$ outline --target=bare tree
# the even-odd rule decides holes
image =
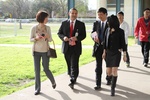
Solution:
[[[69,0],[5,0],[4,2],[3,0],[2,7],[3,13],[7,13],[11,14],[13,18],[35,18],[36,13],[40,10],[43,9],[49,12],[51,18],[52,16],[53,18],[52,13],[53,12],[54,12],[54,16],[59,17],[67,17],[68,15],[67,7],[68,9],[67,1]],[[82,17],[86,16],[88,9],[87,4],[87,0],[75,0],[75,7],[78,9],[79,13],[79,17]]]
[[[52,17],[51,14],[54,10],[54,8],[55,10],[57,6],[56,5],[55,0],[34,0],[33,6],[32,7],[32,11],[36,14],[39,10],[43,9],[49,12],[50,16],[51,17]]]
[[[88,4],[87,0],[75,0],[75,9],[76,7],[79,12],[79,17],[81,17],[86,16],[88,9]],[[67,7],[68,9],[67,1],[69,0],[56,0],[56,2],[58,6],[57,9],[60,11],[57,11],[60,18],[61,17],[67,17],[68,16],[68,12]]]
[[[24,16],[25,14],[27,18],[29,14],[28,12],[30,9],[30,3],[31,5],[30,0],[6,0],[2,5],[3,12],[12,14],[12,17],[15,18],[23,18]]]
[[[56,2],[58,6],[56,10],[57,13],[58,11],[59,15],[59,16],[63,17],[67,17],[67,12],[68,14],[67,9],[67,1],[69,0],[56,0]]]
[[[82,17],[86,17],[87,16],[88,8],[88,4],[87,0],[75,0],[75,4],[77,4],[75,6],[77,9],[79,13],[79,15],[77,16]]]

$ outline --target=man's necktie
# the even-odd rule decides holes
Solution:
[[[104,29],[104,22],[102,22],[101,32],[103,35]]]
[[[72,37],[73,33],[73,22],[71,22],[70,29],[70,37]]]
[[[103,34],[104,30],[104,22],[102,22],[101,26],[100,37],[101,41],[100,39],[101,43],[103,40],[103,36],[104,32]]]
[[[73,35],[73,22],[71,22],[70,27],[70,37],[74,36]],[[71,39],[69,41],[69,45],[73,46],[76,45],[75,41]]]

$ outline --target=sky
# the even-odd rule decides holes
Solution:
[[[95,10],[97,7],[95,6],[97,6],[96,2],[97,4],[97,0],[88,0],[89,9],[91,10]]]

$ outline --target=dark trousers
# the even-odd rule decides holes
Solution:
[[[64,54],[68,69],[68,74],[70,75],[71,81],[72,82],[76,82],[76,80],[79,74],[79,59],[80,55],[75,53],[74,47],[69,47],[68,51]]]
[[[128,44],[126,44],[126,51],[127,49],[126,54],[127,59],[126,63],[130,63],[130,59],[128,51]]]
[[[102,59],[103,47],[101,44],[97,49],[95,53],[96,61],[96,70],[95,68],[96,76],[96,84],[97,86],[101,86],[101,82],[102,70]]]
[[[140,41],[141,45],[141,51],[144,58],[143,64],[144,63],[148,63],[149,61],[149,55],[150,43],[148,42],[146,42]]]
[[[41,88],[40,72],[40,63],[42,57],[42,63],[44,71],[46,74],[46,75],[50,80],[53,85],[55,82],[52,72],[49,70],[49,57],[47,57],[47,53],[34,52],[34,57],[33,55],[34,60],[34,64],[35,74],[35,91],[36,91],[40,92]]]

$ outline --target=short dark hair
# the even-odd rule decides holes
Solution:
[[[73,10],[77,11],[77,12],[79,11],[75,8],[72,8],[68,11],[71,12]]]
[[[150,12],[150,8],[145,8],[144,11],[149,10]]]
[[[97,13],[101,13],[101,12],[105,14],[107,14],[107,12],[106,8],[102,7],[98,9]]]
[[[118,29],[120,25],[119,21],[116,15],[111,15],[108,19],[109,27],[111,28]]]
[[[123,16],[124,16],[124,13],[121,11],[120,11],[116,14],[119,14]]]
[[[38,11],[38,13],[36,15],[36,19],[39,23],[43,23],[46,17],[50,16],[49,15],[46,11],[42,10]]]

